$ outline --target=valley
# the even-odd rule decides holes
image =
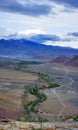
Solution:
[[[7,119],[22,121],[47,121],[51,122],[53,121],[74,120],[74,119],[78,114],[78,105],[77,101],[78,97],[78,83],[77,79],[78,75],[78,68],[65,65],[64,63],[46,62],[23,62],[17,61],[19,62],[4,61],[6,62],[0,61],[0,120]],[[29,92],[29,87],[32,87],[33,90],[36,85],[37,87],[37,94],[40,95],[39,93],[46,95],[47,97],[45,100],[41,101],[37,104],[35,105],[33,109],[36,110],[37,108],[37,112],[33,111],[32,112],[32,107],[28,106],[29,107],[25,109],[24,106],[25,103],[29,102],[29,104],[34,103],[37,99],[37,98],[34,94]],[[58,84],[58,87],[57,87],[51,84],[56,84],[54,83]],[[39,97],[43,98],[40,96],[39,96]],[[32,119],[36,118],[35,119],[35,120]],[[2,64],[4,63],[5,65]],[[38,99],[41,100],[43,99]],[[27,114],[30,113],[29,115]]]
[[[78,18],[77,20],[78,14],[78,0],[4,0],[0,1],[0,130],[78,130]]]

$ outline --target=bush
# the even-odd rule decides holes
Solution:
[[[25,109],[32,104],[32,101],[26,101],[28,102],[24,103],[24,107]]]
[[[38,93],[38,88],[33,87],[35,88],[31,87],[29,87],[29,92],[34,95]]]
[[[55,88],[61,86],[59,84],[55,83],[51,84],[49,84],[48,88]]]
[[[74,121],[78,121],[78,114],[75,118],[74,116]]]

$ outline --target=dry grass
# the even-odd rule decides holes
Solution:
[[[29,93],[27,99],[28,97],[28,101],[32,101],[36,100],[36,97],[34,95],[30,94]]]
[[[20,106],[21,104],[21,97],[19,98],[16,96],[14,99],[13,96],[5,94],[0,94],[0,103],[1,107],[5,107],[4,108],[6,107],[7,110],[7,108],[11,108],[11,109],[15,107],[15,108]],[[16,97],[17,100],[15,100]]]
[[[37,80],[37,77],[32,75],[33,74],[28,73],[25,73],[17,71],[10,70],[4,69],[0,69],[0,78],[3,79],[9,79],[22,80]]]

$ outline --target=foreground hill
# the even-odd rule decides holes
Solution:
[[[15,39],[6,40],[2,39],[1,41],[0,39],[0,59],[2,58],[11,59],[9,58],[14,59],[30,59],[40,57],[40,59],[46,59],[46,57],[59,56],[64,56],[77,55],[78,53],[78,49],[69,48],[65,47],[55,46],[49,46],[41,44],[31,41],[25,39],[13,40]]]

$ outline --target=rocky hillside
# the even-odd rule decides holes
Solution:
[[[70,60],[65,64],[68,65],[75,67],[78,67],[78,55],[76,56],[75,56]]]
[[[58,56],[51,61],[51,62],[58,63],[64,63],[70,60],[70,57],[62,56]]]
[[[74,55],[76,56],[58,56],[56,57],[52,60],[49,62],[58,63],[63,63],[68,66],[78,67],[78,55]]]

